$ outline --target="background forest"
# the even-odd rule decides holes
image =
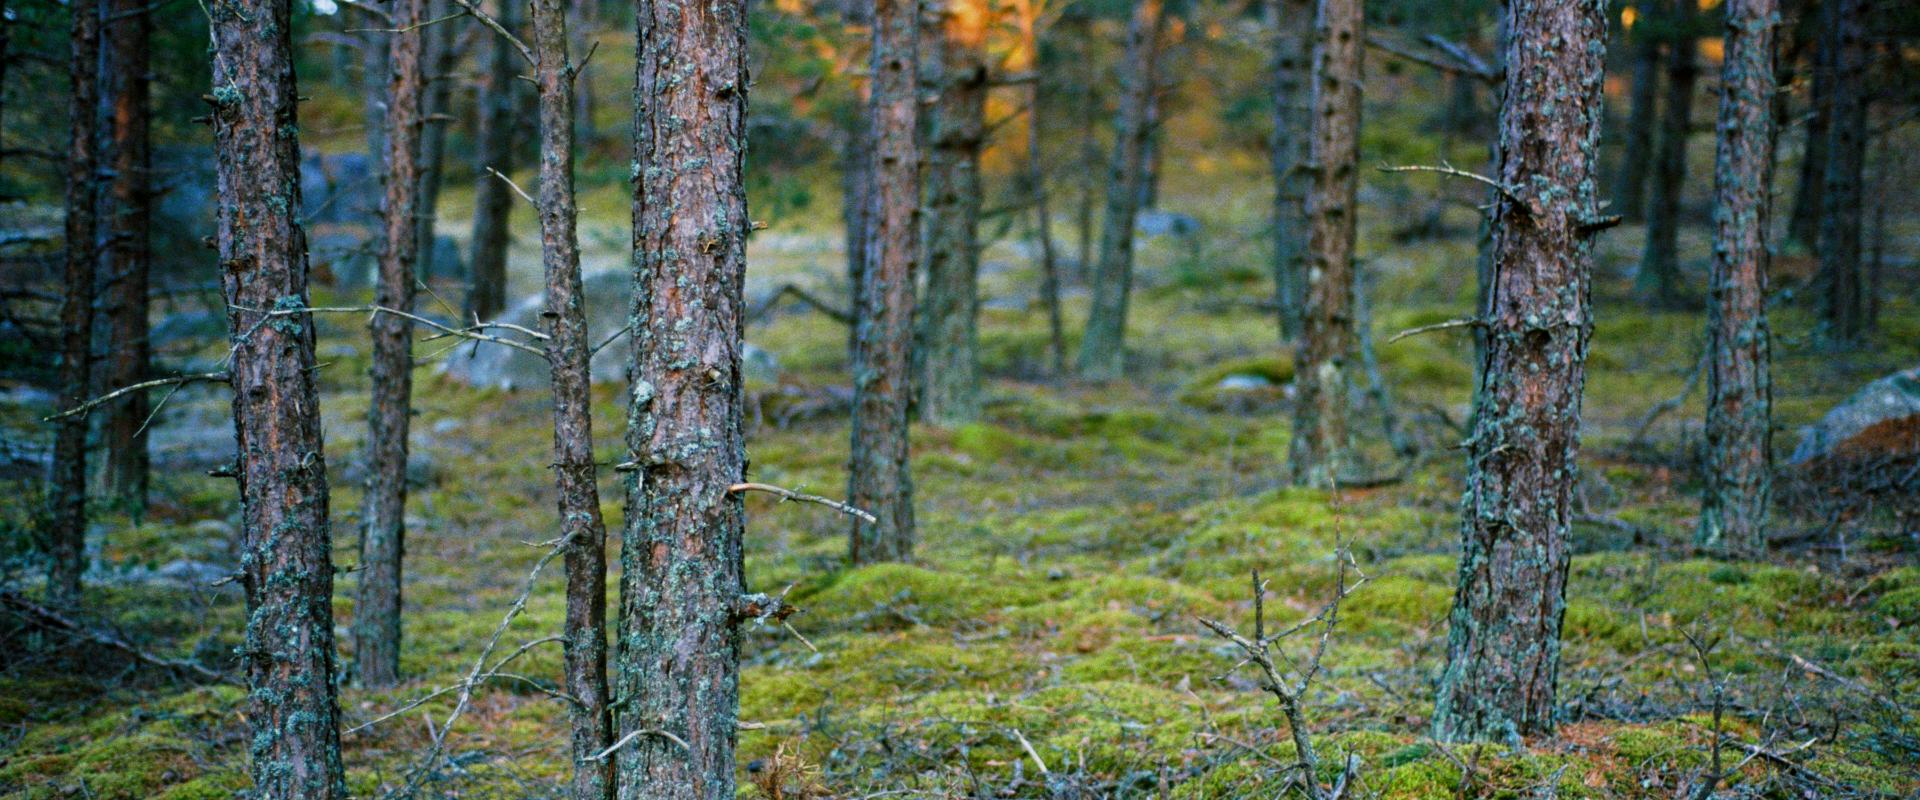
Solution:
[[[703,5],[508,0],[28,0],[0,13],[0,797],[34,798],[1345,798],[1916,797],[1920,786],[1920,162],[1920,8],[1895,0],[1460,0],[719,0]]]

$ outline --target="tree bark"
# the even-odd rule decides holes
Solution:
[[[96,136],[102,2],[77,2],[70,4],[69,118],[70,126],[66,167],[66,191],[64,296],[60,314],[62,345],[59,375],[63,408],[75,408],[89,398],[97,226],[95,203],[98,192]],[[80,601],[82,576],[86,567],[85,534],[88,523],[86,476],[88,415],[78,414],[62,418],[56,435],[50,495],[50,565],[47,596],[57,605],[70,606]]]
[[[576,68],[570,59],[566,0],[534,0],[532,45],[537,61],[533,71],[539,94],[540,156],[539,209],[545,282],[545,310],[553,403],[553,464],[566,570],[566,607],[564,649],[564,690],[578,702],[568,704],[573,766],[570,795],[573,800],[609,800],[614,788],[613,758],[592,759],[612,744],[605,636],[606,530],[601,514],[593,447],[590,364],[592,350],[581,277],[574,184],[573,90]]]
[[[384,31],[392,26],[388,20],[370,11],[382,9],[382,5],[377,2],[372,4],[348,6],[359,11],[363,52],[362,77],[363,113],[365,122],[369,162],[382,182],[386,180],[384,160],[387,148],[387,127],[386,123],[388,82],[390,75],[390,34]],[[376,213],[379,209],[353,209],[369,215]]]
[[[107,202],[107,246],[102,256],[108,285],[109,349],[105,383],[114,388],[147,381],[151,356],[149,331],[150,227],[150,84],[148,50],[152,21],[146,0],[109,0],[103,35],[106,51],[103,57],[102,91],[109,118],[107,161],[111,168]],[[103,431],[107,453],[105,469],[107,491],[136,515],[145,508],[150,470],[145,428],[152,409],[146,392],[131,392],[108,404]]]
[[[435,236],[438,200],[442,189],[451,100],[458,54],[453,25],[442,22],[424,28],[421,122],[418,148],[419,186],[414,217],[416,228],[416,274],[419,280],[426,280],[435,274]],[[445,18],[451,5],[444,0],[431,0],[426,21]]]
[[[1810,247],[1817,244],[1820,232],[1828,154],[1828,131],[1831,117],[1835,56],[1840,46],[1836,38],[1839,27],[1835,15],[1838,3],[1822,2],[1817,5],[1818,33],[1812,37],[1814,49],[1803,150],[1788,227],[1789,244]]]
[[[481,116],[476,147],[476,188],[470,271],[470,286],[465,309],[469,320],[494,321],[506,308],[508,290],[507,259],[512,240],[510,224],[515,196],[506,182],[488,172],[488,167],[509,176],[515,164],[515,147],[519,93],[515,67],[518,56],[511,41],[496,36],[487,61],[487,84],[480,95]],[[501,0],[495,18],[508,30],[518,29],[520,0]]]
[[[1627,222],[1640,223],[1646,220],[1646,181],[1653,159],[1661,58],[1660,40],[1651,29],[1657,24],[1654,16],[1643,12],[1652,5],[1642,5],[1643,15],[1629,35],[1632,51],[1631,87],[1624,146],[1615,181],[1613,209]]]
[[[348,797],[339,747],[339,712],[335,696],[331,549],[326,470],[315,376],[314,331],[310,315],[263,317],[264,310],[289,310],[308,306],[306,247],[301,227],[297,105],[289,0],[259,0],[250,3],[216,2],[208,6],[214,44],[211,93],[218,193],[217,237],[224,298],[227,302],[243,545],[241,582],[249,606],[242,654],[247,677],[252,789],[255,800],[329,800]]]
[[[1038,35],[1040,0],[1015,0],[1023,47],[1027,54],[1027,68],[1037,74],[1029,89],[1027,115],[1026,178],[1035,213],[1035,237],[1040,249],[1042,301],[1048,316],[1051,368],[1054,376],[1066,375],[1065,341],[1058,262],[1053,237],[1053,227],[1045,168],[1042,158],[1042,135],[1043,81],[1041,75],[1041,51]]]
[[[1710,279],[1708,389],[1706,419],[1707,460],[1698,543],[1706,548],[1740,556],[1758,556],[1766,551],[1765,529],[1771,494],[1771,414],[1770,335],[1766,314],[1769,216],[1772,172],[1775,35],[1779,20],[1777,0],[1732,0],[1727,4],[1715,170],[1714,244]]]
[[[1827,150],[1819,231],[1820,280],[1826,293],[1822,319],[1834,343],[1856,343],[1866,332],[1861,273],[1861,229],[1862,183],[1867,119],[1865,17],[1867,10],[1864,0],[1833,0],[1828,11],[1833,49],[1826,145]]]
[[[1363,12],[1360,0],[1319,0],[1316,11],[1309,158],[1314,167],[1305,201],[1308,241],[1302,334],[1297,348],[1294,428],[1289,450],[1289,477],[1295,485],[1331,488],[1338,479],[1350,446],[1348,425],[1350,364],[1354,341],[1354,260],[1358,148],[1361,118]]]
[[[938,93],[932,112],[929,146],[936,155],[930,159],[924,182],[929,206],[925,296],[921,305],[925,356],[919,410],[922,418],[935,424],[954,425],[976,420],[980,412],[980,378],[978,360],[978,229],[982,200],[979,158],[985,139],[985,104],[988,86],[985,44],[989,12],[982,0],[949,0],[940,19],[940,33],[944,38]]]
[[[1589,299],[1593,233],[1600,228],[1594,184],[1602,100],[1606,5],[1602,0],[1517,0],[1509,3],[1498,179],[1505,188],[1496,200],[1491,295],[1485,304],[1486,352],[1478,393],[1461,527],[1463,543],[1457,591],[1451,614],[1447,665],[1441,677],[1433,725],[1436,739],[1509,739],[1552,730],[1568,559],[1580,405],[1591,326]]]
[[[909,451],[908,413],[912,391],[910,376],[917,242],[918,164],[915,139],[917,120],[916,4],[907,0],[874,0],[869,130],[873,141],[860,312],[855,322],[857,340],[852,368],[854,391],[849,488],[850,504],[875,514],[877,523],[853,518],[849,555],[854,564],[903,560],[911,556],[915,536]]]
[[[1292,340],[1300,334],[1305,300],[1304,256],[1308,241],[1305,198],[1312,181],[1307,162],[1313,116],[1309,100],[1311,60],[1314,41],[1312,23],[1314,13],[1312,0],[1268,0],[1272,38],[1273,134],[1270,143],[1271,167],[1275,184],[1274,217],[1274,269],[1279,330],[1283,340]]]
[[[749,229],[743,176],[747,86],[747,0],[721,0],[704,4],[641,3],[638,7],[635,143],[633,356],[627,442],[636,471],[628,484],[616,690],[620,699],[619,735],[634,738],[618,752],[620,800],[732,800],[735,796],[739,634],[735,624],[743,593],[743,505],[729,487],[744,480],[742,340],[746,241]]]
[[[386,687],[398,682],[401,633],[402,562],[404,553],[407,455],[411,410],[412,322],[395,314],[375,314],[370,324],[373,343],[370,403],[366,446],[367,480],[362,509],[361,568],[353,628],[357,681],[368,687]],[[379,261],[375,304],[411,313],[415,294],[418,241],[415,216],[419,211],[421,115],[423,87],[421,22],[426,20],[426,0],[395,0],[390,6],[396,33],[389,34],[389,77],[386,112],[385,191],[383,205],[384,242]]]
[[[1098,260],[1092,278],[1091,307],[1077,363],[1082,376],[1097,380],[1112,380],[1124,373],[1124,338],[1132,278],[1134,226],[1146,168],[1146,152],[1159,37],[1163,24],[1163,0],[1136,0],[1128,31],[1124,62],[1120,65],[1121,97],[1116,119],[1114,149],[1108,177],[1105,220],[1102,227]]]
[[[1657,307],[1674,308],[1681,302],[1677,241],[1687,169],[1687,145],[1691,132],[1691,109],[1698,71],[1695,24],[1697,0],[1674,0],[1667,16],[1669,27],[1667,89],[1652,193],[1647,210],[1647,235],[1641,264],[1636,280],[1636,290],[1642,300]]]
[[[848,134],[849,145],[843,157],[842,174],[842,220],[845,231],[844,240],[848,286],[848,306],[852,319],[862,318],[862,287],[864,283],[867,225],[866,215],[870,199],[872,141],[866,105],[871,100],[863,98],[860,109],[854,114]],[[848,326],[847,352],[850,364],[857,346],[858,326]]]

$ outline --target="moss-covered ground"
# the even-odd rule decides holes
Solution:
[[[1127,381],[1093,386],[1047,375],[1045,317],[1036,302],[989,302],[981,320],[988,403],[978,423],[912,431],[921,543],[913,564],[845,566],[846,519],[816,507],[751,498],[746,570],[752,590],[781,592],[805,611],[785,627],[750,629],[742,655],[740,760],[743,794],[770,797],[1273,797],[1286,793],[1295,752],[1276,706],[1197,616],[1250,625],[1250,573],[1260,571],[1275,624],[1310,616],[1335,590],[1342,547],[1369,579],[1345,602],[1305,710],[1327,769],[1355,756],[1354,797],[1674,797],[1712,771],[1717,730],[1726,796],[1910,796],[1920,789],[1920,577],[1913,536],[1882,511],[1786,504],[1777,513],[1781,547],[1764,563],[1716,562],[1692,554],[1700,392],[1632,440],[1649,407],[1682,391],[1703,339],[1700,313],[1640,311],[1624,297],[1641,232],[1631,227],[1606,233],[1600,258],[1577,528],[1560,679],[1561,727],[1556,735],[1484,746],[1440,745],[1425,737],[1451,602],[1461,462],[1456,446],[1472,389],[1471,343],[1456,329],[1386,343],[1392,332],[1462,316],[1470,306],[1474,251],[1468,211],[1449,210],[1453,238],[1399,243],[1392,226],[1423,209],[1424,194],[1364,195],[1361,256],[1378,277],[1374,331],[1395,410],[1423,453],[1398,482],[1328,494],[1283,486],[1291,364],[1267,309],[1260,222],[1269,192],[1252,157],[1204,160],[1166,180],[1165,205],[1200,217],[1200,243],[1144,242]],[[346,761],[355,795],[374,797],[400,784],[450,712],[450,695],[364,730],[357,726],[461,679],[526,579],[554,527],[543,394],[464,387],[421,367],[414,446],[431,464],[410,502],[403,686],[382,692],[343,688]],[[195,686],[86,644],[10,626],[0,673],[0,795],[25,798],[227,798],[246,785],[243,690],[231,685]],[[232,482],[168,469],[143,520],[100,508],[99,565],[85,616],[158,653],[229,667],[244,615],[234,586],[139,580],[140,568],[185,560],[231,564]],[[446,759],[425,781],[423,795],[470,798],[552,797],[568,767],[561,705],[542,691],[557,679],[558,651],[546,644],[514,662],[519,679],[486,684],[446,736]],[[1779,443],[1865,382],[1920,358],[1920,308],[1890,305],[1874,347],[1843,355],[1821,347],[1807,312],[1790,300],[1774,310]],[[364,434],[365,337],[358,318],[330,318],[322,329],[324,404],[333,487],[340,631],[352,616],[358,486],[347,476]],[[753,479],[827,495],[842,493],[848,434],[844,412],[777,425],[764,413],[748,435]],[[747,338],[780,359],[780,380],[752,386],[756,404],[846,385],[845,330],[823,317],[792,308],[751,329]],[[793,279],[826,291],[840,267],[831,207],[780,221],[753,244],[750,294]],[[983,285],[988,298],[1030,300],[1036,275],[1016,230],[988,249]],[[617,185],[586,197],[590,268],[619,268],[623,205]],[[563,610],[556,569],[540,576],[502,651],[556,632]],[[596,424],[603,463],[622,459],[620,391],[598,386]],[[199,387],[176,396],[160,425],[224,410],[220,395]],[[1371,410],[1356,412],[1376,474],[1395,474]],[[10,531],[30,532],[33,480],[10,484]],[[1396,162],[1434,158],[1429,139],[1368,144]],[[532,237],[521,237],[515,288],[534,287]],[[8,430],[33,431],[39,407],[7,407]],[[608,472],[604,507],[617,533],[622,491]],[[1069,332],[1083,319],[1084,294],[1069,293]],[[1691,227],[1684,244],[1697,267],[1707,245]],[[1371,110],[1368,125],[1418,127]],[[1702,659],[1687,637],[1719,641]]]

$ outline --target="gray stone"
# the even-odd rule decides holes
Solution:
[[[447,356],[439,368],[447,375],[468,385],[509,389],[546,387],[550,380],[549,368],[545,360],[520,350],[493,344],[461,345]],[[597,346],[624,328],[628,317],[631,294],[631,276],[623,270],[608,270],[585,275],[583,288],[590,340]],[[599,351],[591,361],[592,380],[597,383],[624,380],[628,349],[624,337]],[[500,320],[540,331],[545,327],[540,316],[544,306],[544,294],[537,293],[513,303]],[[515,337],[510,331],[501,336]]]
[[[1798,466],[1834,460],[1911,457],[1920,454],[1920,366],[1889,375],[1871,383],[1831,410],[1817,423],[1802,429],[1799,442],[1788,463]]]
[[[1229,392],[1246,392],[1271,390],[1276,386],[1271,380],[1264,376],[1255,374],[1230,374],[1221,379],[1215,386],[1217,390]]]
[[[1157,210],[1141,211],[1137,216],[1135,226],[1139,233],[1148,237],[1173,236],[1184,238],[1198,235],[1201,231],[1201,226],[1197,219],[1189,215]]]

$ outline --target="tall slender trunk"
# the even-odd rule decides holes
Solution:
[[[208,6],[214,44],[211,97],[218,195],[217,244],[228,319],[243,549],[241,579],[248,610],[242,654],[248,690],[245,717],[250,726],[251,796],[257,800],[329,800],[348,797],[339,745],[339,718],[334,677],[333,573],[326,470],[315,369],[313,323],[306,313],[263,319],[263,310],[290,311],[308,306],[306,245],[300,225],[300,164],[289,0],[259,0],[251,3],[217,2]]]
[[[470,286],[465,309],[469,320],[493,320],[506,309],[508,283],[507,262],[511,239],[510,223],[515,196],[506,182],[488,172],[489,168],[508,176],[515,164],[519,94],[514,45],[503,37],[496,37],[487,61],[487,85],[480,94],[480,115],[475,168],[476,191],[471,251]],[[520,0],[501,0],[495,18],[508,30],[518,29]]]
[[[1644,12],[1638,23],[1628,34],[1632,59],[1631,85],[1623,151],[1615,178],[1613,209],[1627,222],[1638,223],[1646,220],[1646,181],[1653,162],[1655,121],[1660,80],[1661,52],[1660,39],[1651,28],[1658,24],[1655,17]]]
[[[1435,738],[1507,740],[1551,730],[1564,611],[1581,399],[1591,324],[1589,297],[1593,234],[1599,226],[1595,181],[1602,98],[1606,9],[1604,0],[1515,0],[1509,4],[1497,179],[1507,188],[1496,200],[1491,296],[1486,303],[1486,355],[1476,396],[1475,432],[1468,440],[1468,473],[1461,525],[1463,544],[1457,589],[1450,620],[1447,664],[1440,680],[1433,724]]]
[[[942,67],[930,125],[929,147],[935,154],[924,177],[929,208],[924,302],[920,303],[925,368],[920,388],[919,414],[930,422],[953,425],[972,421],[980,414],[980,379],[978,359],[978,226],[982,201],[979,161],[985,138],[985,104],[988,86],[985,44],[989,11],[982,0],[949,0],[940,25]]]
[[[386,687],[398,682],[401,633],[402,562],[404,553],[407,455],[411,411],[412,321],[393,314],[379,313],[370,322],[372,338],[371,390],[366,447],[367,479],[362,509],[361,568],[353,628],[357,681],[368,687]],[[417,229],[422,93],[422,33],[417,24],[426,19],[426,0],[394,0],[390,7],[397,32],[390,34],[388,101],[386,111],[385,191],[383,205],[384,242],[379,260],[375,302],[379,307],[412,312],[416,281]]]
[[[62,336],[60,375],[62,407],[72,409],[85,401],[89,392],[95,280],[96,196],[98,192],[96,139],[101,16],[102,2],[77,2],[70,4],[69,116],[70,126],[66,166],[65,285],[60,317]],[[77,414],[59,420],[49,494],[51,567],[48,576],[48,596],[58,604],[70,605],[79,601],[85,565],[85,533],[87,526],[87,415]]]
[[[1102,160],[1097,135],[1097,118],[1103,105],[1099,69],[1092,56],[1094,29],[1092,16],[1085,14],[1075,16],[1075,38],[1081,48],[1077,67],[1074,71],[1077,80],[1078,102],[1085,112],[1078,115],[1078,144],[1076,151],[1078,202],[1075,215],[1077,238],[1074,272],[1076,280],[1084,284],[1091,278],[1095,227],[1094,212],[1098,187],[1098,166]]]
[[[1710,278],[1708,387],[1706,420],[1707,460],[1698,541],[1704,547],[1742,556],[1761,555],[1766,549],[1765,528],[1771,493],[1771,412],[1770,335],[1766,314],[1769,216],[1772,175],[1775,33],[1779,23],[1778,0],[1730,0],[1726,8],[1727,22],[1717,133],[1713,253]]]
[[[867,222],[866,216],[870,202],[872,147],[870,124],[863,100],[861,109],[855,113],[849,127],[847,148],[842,162],[842,216],[850,317],[856,320],[862,318],[862,289],[865,273]],[[851,324],[848,328],[847,351],[850,363],[857,345],[858,327]]]
[[[1315,165],[1304,204],[1309,228],[1302,332],[1296,352],[1296,392],[1293,432],[1289,450],[1290,480],[1296,485],[1330,488],[1337,482],[1350,445],[1348,424],[1350,364],[1353,348],[1354,261],[1358,148],[1361,120],[1363,17],[1362,0],[1319,0],[1316,11],[1312,70],[1310,163]]]
[[[419,137],[419,186],[414,217],[416,229],[416,274],[421,281],[435,274],[435,236],[438,201],[442,186],[452,97],[458,53],[453,35],[455,26],[440,22],[425,29],[422,85],[421,130]],[[443,0],[431,0],[427,20],[440,19],[446,16],[451,4]]]
[[[1667,18],[1669,23],[1667,90],[1654,175],[1653,190],[1647,209],[1647,235],[1635,289],[1644,301],[1659,307],[1673,308],[1679,304],[1681,292],[1677,245],[1687,167],[1687,145],[1691,132],[1691,109],[1698,71],[1695,24],[1697,0],[1674,0]]]
[[[1825,290],[1824,321],[1829,336],[1836,343],[1857,342],[1866,332],[1861,273],[1861,229],[1862,185],[1867,121],[1865,17],[1867,10],[1866,0],[1833,0],[1828,10],[1833,48],[1826,164],[1819,231],[1820,280]]]
[[[1144,161],[1152,101],[1159,38],[1163,23],[1163,0],[1136,0],[1128,31],[1124,62],[1120,65],[1121,97],[1115,124],[1115,139],[1107,186],[1106,211],[1102,227],[1098,260],[1092,278],[1092,302],[1077,365],[1083,377],[1111,381],[1124,373],[1124,337],[1132,279],[1134,227],[1146,165]]]
[[[385,181],[384,160],[387,148],[387,97],[390,72],[390,34],[385,31],[392,26],[385,18],[374,13],[383,6],[376,4],[348,6],[357,9],[363,50],[361,89],[368,158],[373,171],[381,181]],[[379,209],[352,209],[370,216]]]
[[[918,200],[916,6],[911,0],[874,0],[872,27],[870,128],[872,147],[863,280],[853,365],[854,391],[849,488],[850,504],[874,513],[878,522],[852,521],[849,554],[854,564],[903,560],[911,556],[915,536],[909,451],[908,413],[912,391],[910,373],[916,265],[919,247],[916,216]]]
[[[1042,301],[1048,316],[1051,372],[1057,376],[1066,375],[1064,326],[1061,304],[1061,284],[1053,234],[1053,225],[1044,163],[1042,130],[1043,86],[1038,28],[1041,0],[1016,0],[1022,45],[1028,55],[1027,67],[1037,74],[1029,89],[1027,117],[1026,177],[1034,208],[1035,237],[1040,249]]]
[[[1301,332],[1305,296],[1303,263],[1307,245],[1307,221],[1304,204],[1312,173],[1307,164],[1312,118],[1309,96],[1314,13],[1312,0],[1271,0],[1267,3],[1272,47],[1273,136],[1270,142],[1270,159],[1275,187],[1273,215],[1275,294],[1281,338],[1291,340]]]
[[[580,66],[580,72],[575,81],[575,103],[574,112],[578,126],[578,136],[590,152],[601,135],[595,119],[597,105],[588,63],[583,62]],[[599,34],[598,2],[576,2],[569,7],[569,35],[572,46],[577,52],[585,53],[591,50],[591,41]]]
[[[539,217],[545,278],[545,310],[553,403],[553,465],[566,569],[566,607],[563,668],[566,692],[576,700],[568,705],[573,767],[570,797],[574,800],[610,800],[614,787],[613,759],[593,759],[612,743],[605,626],[606,530],[601,513],[593,448],[590,366],[592,346],[586,315],[577,236],[577,210],[574,187],[573,90],[576,69],[569,56],[566,0],[537,0],[532,4],[534,73],[538,89],[540,142]]]
[[[748,85],[747,0],[720,0],[703,4],[640,3],[638,9],[635,148],[633,337],[627,459],[637,466],[628,481],[616,682],[619,734],[634,737],[617,755],[620,800],[734,800],[738,698],[739,616],[742,612],[744,508],[730,487],[744,479],[743,388],[743,289],[749,224],[743,175]]]
[[[102,258],[108,283],[109,351],[106,366],[106,384],[116,388],[147,380],[151,355],[149,331],[150,229],[149,63],[148,52],[152,20],[146,0],[109,0],[103,32],[105,50],[102,89],[110,121],[108,152],[111,184],[108,193],[107,246]],[[151,405],[145,392],[132,392],[109,404],[104,428],[107,490],[120,502],[137,514],[144,508],[148,492],[149,464],[146,431]]]
[[[1836,38],[1838,27],[1835,16],[1839,3],[1821,2],[1813,13],[1817,16],[1817,34],[1812,37],[1814,50],[1803,149],[1787,232],[1789,243],[1810,248],[1818,243],[1823,205],[1829,143],[1828,130],[1833,111],[1832,106],[1835,56],[1840,46]]]

